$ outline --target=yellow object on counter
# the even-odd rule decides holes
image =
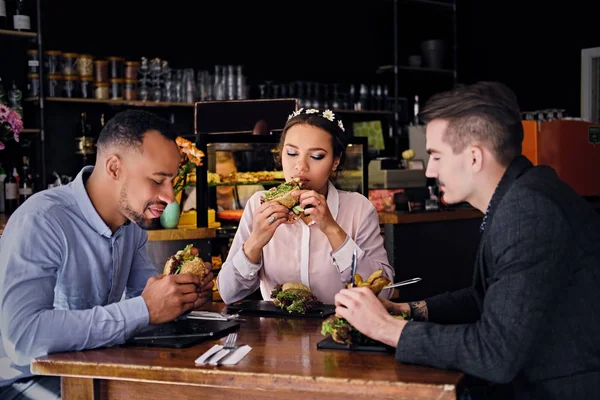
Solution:
[[[406,160],[410,160],[414,158],[415,156],[415,151],[412,149],[408,149],[402,152],[402,158]]]
[[[180,214],[180,219],[177,228],[182,229],[195,229],[197,226],[197,215],[196,210],[188,210],[190,211],[185,211]],[[215,209],[208,209],[208,228],[216,228],[221,226],[221,223],[215,221]]]

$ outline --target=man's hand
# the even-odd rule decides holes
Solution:
[[[410,317],[411,313],[411,310],[408,303],[396,303],[384,298],[379,298],[381,302],[385,308],[390,314],[395,315],[402,315],[402,313],[407,313]]]
[[[197,289],[199,296],[198,300],[194,304],[193,310],[197,310],[201,309],[206,305],[210,305],[212,302],[212,289],[214,285],[213,281],[214,277],[212,270],[212,266],[210,262],[205,262],[205,268],[208,273],[202,280],[200,285]]]
[[[373,339],[389,345],[395,347],[399,341],[400,335],[406,323],[404,320],[397,319],[390,315],[380,300],[374,294],[369,287],[342,289],[335,297],[336,313],[344,318],[358,330],[367,336]]]
[[[200,296],[198,290],[201,286],[201,280],[195,276],[190,274],[166,275],[161,275],[149,278],[145,287],[141,295],[146,303],[149,314],[149,324],[157,324],[167,322],[173,320],[185,312],[192,309]]]

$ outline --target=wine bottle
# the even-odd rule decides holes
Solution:
[[[18,207],[18,175],[17,168],[15,167],[12,174],[7,177],[5,184],[5,210],[7,215],[11,215]]]
[[[8,27],[8,18],[6,8],[6,4],[5,0],[0,0],[0,29],[7,29]]]
[[[13,16],[13,25],[15,30],[20,31],[31,31],[31,26],[29,13],[27,5],[28,5],[28,0],[15,0],[16,4],[15,10],[15,14]]]
[[[19,203],[22,204],[33,194],[33,180],[30,168],[29,167],[29,161],[27,156],[23,156],[23,164],[22,175],[19,184]]]

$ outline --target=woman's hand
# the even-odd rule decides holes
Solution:
[[[312,190],[302,190],[300,196],[300,206],[305,209],[304,214],[310,216],[311,218],[326,235],[330,232],[341,229],[333,217],[327,203],[326,197]]]
[[[246,241],[243,246],[243,250],[249,260],[255,264],[259,262],[263,247],[270,241],[273,236],[276,229],[283,223],[287,222],[289,218],[290,210],[284,206],[275,201],[267,201],[262,204],[256,209],[253,220],[253,227],[252,232]]]
[[[300,200],[300,205],[305,209],[304,214],[309,216],[320,229],[327,237],[329,241],[333,251],[337,250],[344,242],[347,236],[346,232],[340,227],[333,217],[327,203],[325,196],[311,190],[312,191],[301,191]]]

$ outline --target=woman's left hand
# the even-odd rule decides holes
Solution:
[[[299,199],[301,207],[305,209],[304,214],[311,217],[311,218],[325,234],[341,229],[333,217],[328,206],[326,197],[312,190],[309,191],[302,191]],[[306,208],[311,205],[313,207]]]

